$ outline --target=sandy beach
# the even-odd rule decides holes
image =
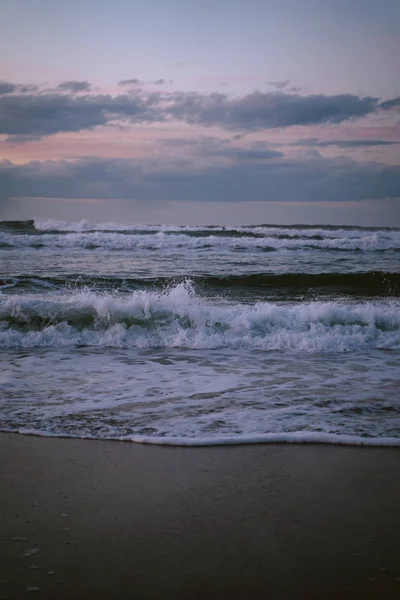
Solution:
[[[236,598],[303,599],[398,598],[400,594],[400,499],[399,450],[313,445],[265,445],[195,448],[158,447],[129,443],[46,438],[0,434],[0,521],[0,598],[20,599],[34,595],[44,599],[141,599]]]

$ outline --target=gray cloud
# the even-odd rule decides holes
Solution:
[[[196,160],[182,169],[173,164],[153,159],[142,160],[85,158],[71,162],[65,161],[30,162],[24,165],[15,165],[7,161],[0,162],[0,193],[3,200],[12,197],[44,197],[117,199],[219,201],[298,201],[302,202],[319,201],[357,201],[400,197],[400,167],[375,162],[359,163],[345,158],[329,159],[316,157],[312,159],[279,159],[262,162],[255,160],[246,160],[232,164],[214,164],[199,168]]]
[[[0,81],[0,95],[10,94],[17,90],[18,86],[12,83],[4,81]]]
[[[159,85],[172,84],[174,80],[168,80],[163,78],[152,81],[147,81],[149,82],[144,81],[134,78],[130,79],[128,79],[119,81],[118,84],[120,86],[142,86],[148,83],[155,85]]]
[[[45,136],[61,132],[75,132],[117,122],[136,123],[151,123],[175,120],[194,125],[209,126],[218,126],[225,129],[241,132],[306,125],[315,125],[327,123],[340,123],[349,119],[358,118],[375,112],[380,109],[389,110],[397,105],[397,99],[380,103],[377,98],[356,96],[349,94],[329,96],[321,94],[305,96],[280,92],[264,93],[259,91],[240,97],[232,97],[222,93],[202,94],[195,92],[150,92],[140,89],[116,96],[91,93],[76,95],[85,90],[88,82],[72,82],[61,83],[56,92],[49,90],[38,92],[22,93],[20,85],[11,93],[0,94],[0,134],[19,137]],[[59,90],[68,92],[61,95]]]
[[[15,92],[24,93],[36,92],[40,88],[34,84],[15,84],[10,82],[4,81],[0,81],[0,95],[10,94],[14,94]]]
[[[392,99],[381,103],[380,107],[385,110],[388,110],[393,108],[400,107],[400,96],[397,97]]]
[[[281,90],[285,90],[285,94],[286,93],[300,92],[303,88],[299,86],[292,86],[289,88],[287,87],[290,81],[288,78],[287,80],[281,81],[269,81],[268,83],[269,85],[274,87],[278,90],[283,91]]]
[[[328,96],[322,94],[305,96],[286,94],[281,92],[267,93],[257,91],[240,98],[230,98],[226,95],[214,93],[207,96],[196,93],[176,93],[173,97],[173,102],[169,110],[175,118],[192,124],[215,125],[230,129],[256,130],[286,127],[296,125],[312,125],[326,123],[339,123],[352,118],[357,118],[373,113],[378,107],[378,99],[370,97],[363,98],[349,94],[342,95]]]
[[[25,84],[27,85],[23,85],[19,86],[19,91],[22,93],[31,93],[36,92],[39,90],[39,86],[38,86],[34,84]]]
[[[64,81],[57,86],[57,90],[74,93],[85,92],[90,91],[92,86],[88,81]]]
[[[120,86],[138,85],[142,85],[144,83],[138,79],[134,78],[132,79],[128,79],[119,81],[118,84]]]
[[[162,114],[155,115],[151,107],[153,100],[151,96],[143,99],[129,95],[112,96],[108,95],[94,95],[76,96],[65,94],[61,95],[45,93],[38,95],[31,94],[7,96],[0,96],[0,133],[20,137],[26,136],[33,137],[50,135],[60,132],[75,132],[91,129],[100,125],[106,125],[116,120],[122,120],[142,122],[162,121]]]
[[[278,88],[276,89],[282,90],[287,87],[287,86],[289,83],[289,79],[282,81],[269,81],[268,84],[272,86]]]
[[[252,144],[251,146],[246,148],[234,147],[227,148],[219,152],[219,156],[239,160],[254,161],[258,161],[269,160],[275,158],[279,158],[283,157],[283,153],[279,151],[270,149],[266,147],[263,147],[263,144]]]
[[[336,147],[344,149],[350,149],[366,147],[377,147],[395,145],[400,144],[400,140],[398,141],[373,139],[337,140],[319,140],[315,138],[309,138],[307,139],[299,140],[291,144],[296,146],[319,147]]]
[[[232,145],[230,140],[207,136],[202,136],[195,139],[170,138],[165,140],[159,140],[160,144],[165,147],[174,147],[184,151],[186,156],[190,152],[196,155],[204,157],[216,157],[224,159],[260,161],[283,157],[283,152],[271,149],[265,142],[254,142],[244,147]]]

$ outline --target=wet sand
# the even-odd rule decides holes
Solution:
[[[0,598],[83,599],[109,600],[130,599],[221,599],[229,598],[317,600],[400,598],[400,449],[338,447],[318,445],[272,445],[190,448],[158,447],[127,443],[43,438],[0,433]]]

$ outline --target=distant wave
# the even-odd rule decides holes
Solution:
[[[34,219],[22,221],[0,221],[0,231],[6,231],[18,233],[18,232],[25,233],[33,233],[37,231]]]
[[[85,219],[78,222],[65,221],[61,221],[50,219],[35,219],[19,223],[29,223],[39,231],[74,231],[78,232],[87,231],[108,231],[123,232],[142,231],[187,232],[224,232],[227,234],[235,232],[250,232],[262,234],[279,230],[284,232],[288,235],[296,235],[296,231],[303,231],[311,236],[315,234],[325,236],[330,235],[335,236],[336,232],[347,231],[345,232],[380,231],[400,231],[400,228],[379,227],[342,226],[320,225],[306,225],[302,224],[294,225],[275,225],[271,224],[247,225],[234,226],[230,225],[223,226],[219,225],[198,225],[194,226],[186,225],[171,225],[161,224],[157,225],[135,224],[101,223],[91,223]],[[7,224],[11,222],[0,222],[0,229],[3,223]]]
[[[207,299],[196,294],[191,283],[182,283],[163,292],[138,291],[125,295],[84,291],[43,297],[26,294],[13,294],[0,296],[0,347],[71,346],[127,347],[148,348],[183,348],[200,349],[224,348],[303,351],[308,352],[344,352],[375,348],[400,349],[400,304],[397,299],[366,302],[300,302],[293,305],[259,302],[253,305],[237,304]]]
[[[219,232],[211,231],[193,232],[186,230],[177,232],[169,231],[144,231],[140,230],[125,232],[106,231],[60,232],[49,231],[32,233],[25,229],[16,231],[0,230],[0,247],[65,248],[123,250],[157,250],[164,249],[168,251],[179,250],[198,250],[204,248],[213,248],[217,251],[235,251],[252,250],[256,251],[307,250],[381,252],[400,251],[400,231],[363,231],[358,233],[337,230],[334,236],[314,232],[310,236],[298,231],[294,236],[277,229],[276,233],[266,232],[262,234],[254,231],[244,232]]]

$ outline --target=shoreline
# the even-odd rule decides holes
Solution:
[[[252,436],[216,437],[191,438],[187,437],[154,437],[150,436],[114,437],[101,438],[86,436],[73,436],[61,433],[57,434],[27,430],[23,431],[9,431],[0,429],[0,435],[20,435],[34,437],[55,439],[78,440],[96,442],[106,442],[134,444],[162,447],[191,448],[211,448],[262,445],[272,445],[276,446],[283,445],[305,445],[351,447],[360,448],[400,448],[400,438],[394,437],[369,437],[313,432],[300,432],[265,434],[256,434]]]
[[[192,447],[167,446],[98,440],[88,440],[7,433],[0,433],[0,478],[3,486],[0,496],[0,559],[2,566],[0,597],[22,599],[36,591],[40,599],[121,599],[240,598],[303,599],[397,598],[400,593],[399,448],[288,443]]]

